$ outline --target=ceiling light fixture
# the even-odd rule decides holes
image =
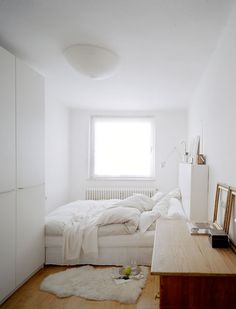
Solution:
[[[93,45],[85,44],[78,44],[69,47],[64,51],[64,55],[73,68],[74,68],[82,74],[94,79],[105,79],[110,77],[114,74],[117,67],[119,61],[119,57],[113,52],[105,48]]]

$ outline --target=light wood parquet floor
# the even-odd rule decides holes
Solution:
[[[159,298],[157,298],[159,287],[159,276],[153,276],[149,274],[146,284],[136,305],[123,304],[113,301],[93,301],[74,296],[66,298],[59,298],[52,294],[40,291],[39,286],[43,279],[50,274],[66,269],[65,267],[51,266],[46,266],[36,274],[20,288],[4,303],[0,307],[3,309],[70,309],[139,309],[159,309]]]

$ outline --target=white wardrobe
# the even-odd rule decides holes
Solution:
[[[1,148],[0,153],[0,303],[44,264],[44,204],[45,200],[44,185],[44,78],[37,73],[20,60],[2,48],[0,48],[0,144]]]

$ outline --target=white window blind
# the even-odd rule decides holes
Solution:
[[[154,178],[154,131],[155,133],[153,117],[92,117],[91,144],[91,176],[95,178],[149,178]]]

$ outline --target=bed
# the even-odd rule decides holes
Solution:
[[[45,232],[46,256],[45,264],[50,265],[73,265],[82,264],[105,265],[124,265],[134,262],[140,265],[151,265],[155,226],[160,218],[168,220],[179,218],[185,218],[180,199],[180,193],[178,189],[166,194],[158,192],[151,198],[141,194],[137,194],[122,200],[80,200],[60,207],[53,211],[46,217]]]

